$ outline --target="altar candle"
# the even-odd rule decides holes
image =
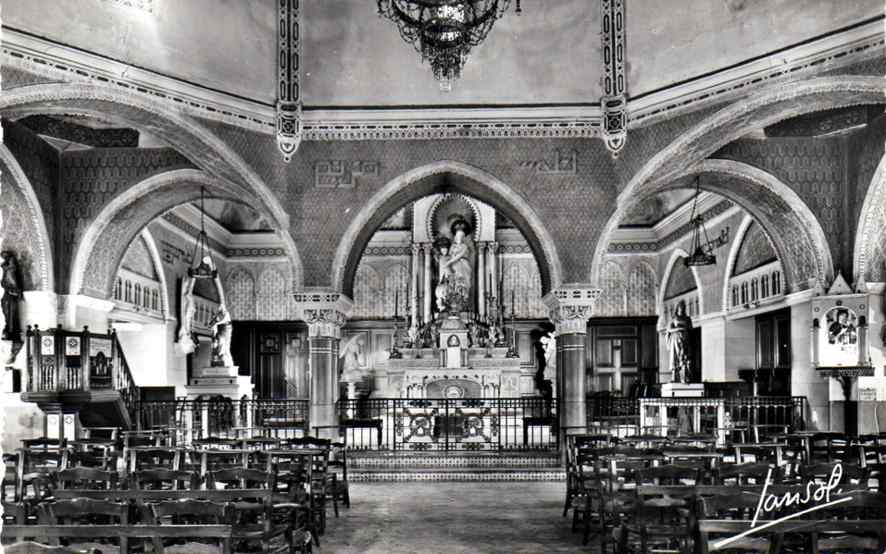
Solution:
[[[398,311],[399,289],[395,289],[395,302],[394,319],[396,320],[398,316]]]
[[[512,290],[511,307],[511,315],[512,319],[513,319],[515,312],[515,292],[516,291]]]

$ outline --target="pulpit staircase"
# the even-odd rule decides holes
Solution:
[[[140,392],[133,380],[124,352],[114,331],[103,334],[91,332],[86,326],[82,331],[70,331],[60,328],[42,330],[35,326],[28,328],[26,336],[27,375],[23,382],[22,401],[36,403],[45,413],[78,414],[80,425],[88,427],[117,427],[128,429],[135,427],[135,411]]]

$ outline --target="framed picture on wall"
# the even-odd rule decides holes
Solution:
[[[839,276],[827,295],[815,297],[812,302],[813,322],[812,329],[813,363],[818,369],[836,368],[863,368],[870,366],[870,358],[867,349],[867,342],[869,301],[866,294],[854,293]]]

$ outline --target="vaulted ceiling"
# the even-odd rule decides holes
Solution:
[[[487,40],[474,51],[452,92],[441,93],[429,70],[412,47],[402,41],[393,23],[379,17],[371,0],[302,0],[304,102],[309,107],[347,106],[520,105],[598,103],[601,94],[600,2],[585,0],[524,0],[522,17],[512,11],[495,24]],[[276,97],[276,0],[4,0],[3,25],[7,27],[206,88],[272,105]],[[631,0],[626,7],[628,96],[636,97],[796,45],[883,14],[883,0],[710,0],[686,2]]]

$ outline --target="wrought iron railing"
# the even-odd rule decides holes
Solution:
[[[702,398],[654,399],[659,404],[666,406],[669,402],[682,407],[697,405],[701,412],[702,419],[715,420],[718,409],[722,406],[725,414],[724,418],[727,426],[752,430],[757,426],[787,426],[793,430],[805,430],[808,410],[807,398],[802,396],[761,396],[757,397]],[[640,426],[640,399],[619,397],[588,397],[586,410],[588,427],[627,426]],[[645,431],[638,428],[637,433]]]
[[[244,399],[237,401],[224,398],[214,398],[206,400],[195,400],[179,399],[168,401],[153,401],[137,402],[135,409],[135,422],[139,430],[156,429],[169,429],[176,433],[177,444],[190,444],[192,440],[212,437],[225,438],[240,438],[258,436],[298,437],[308,434],[309,424],[309,401],[304,399],[269,400],[263,399]]]
[[[349,448],[354,449],[400,451],[526,451],[531,450],[556,451],[558,447],[557,401],[538,397],[502,398],[413,399],[405,398],[344,400],[337,403],[340,429]]]

